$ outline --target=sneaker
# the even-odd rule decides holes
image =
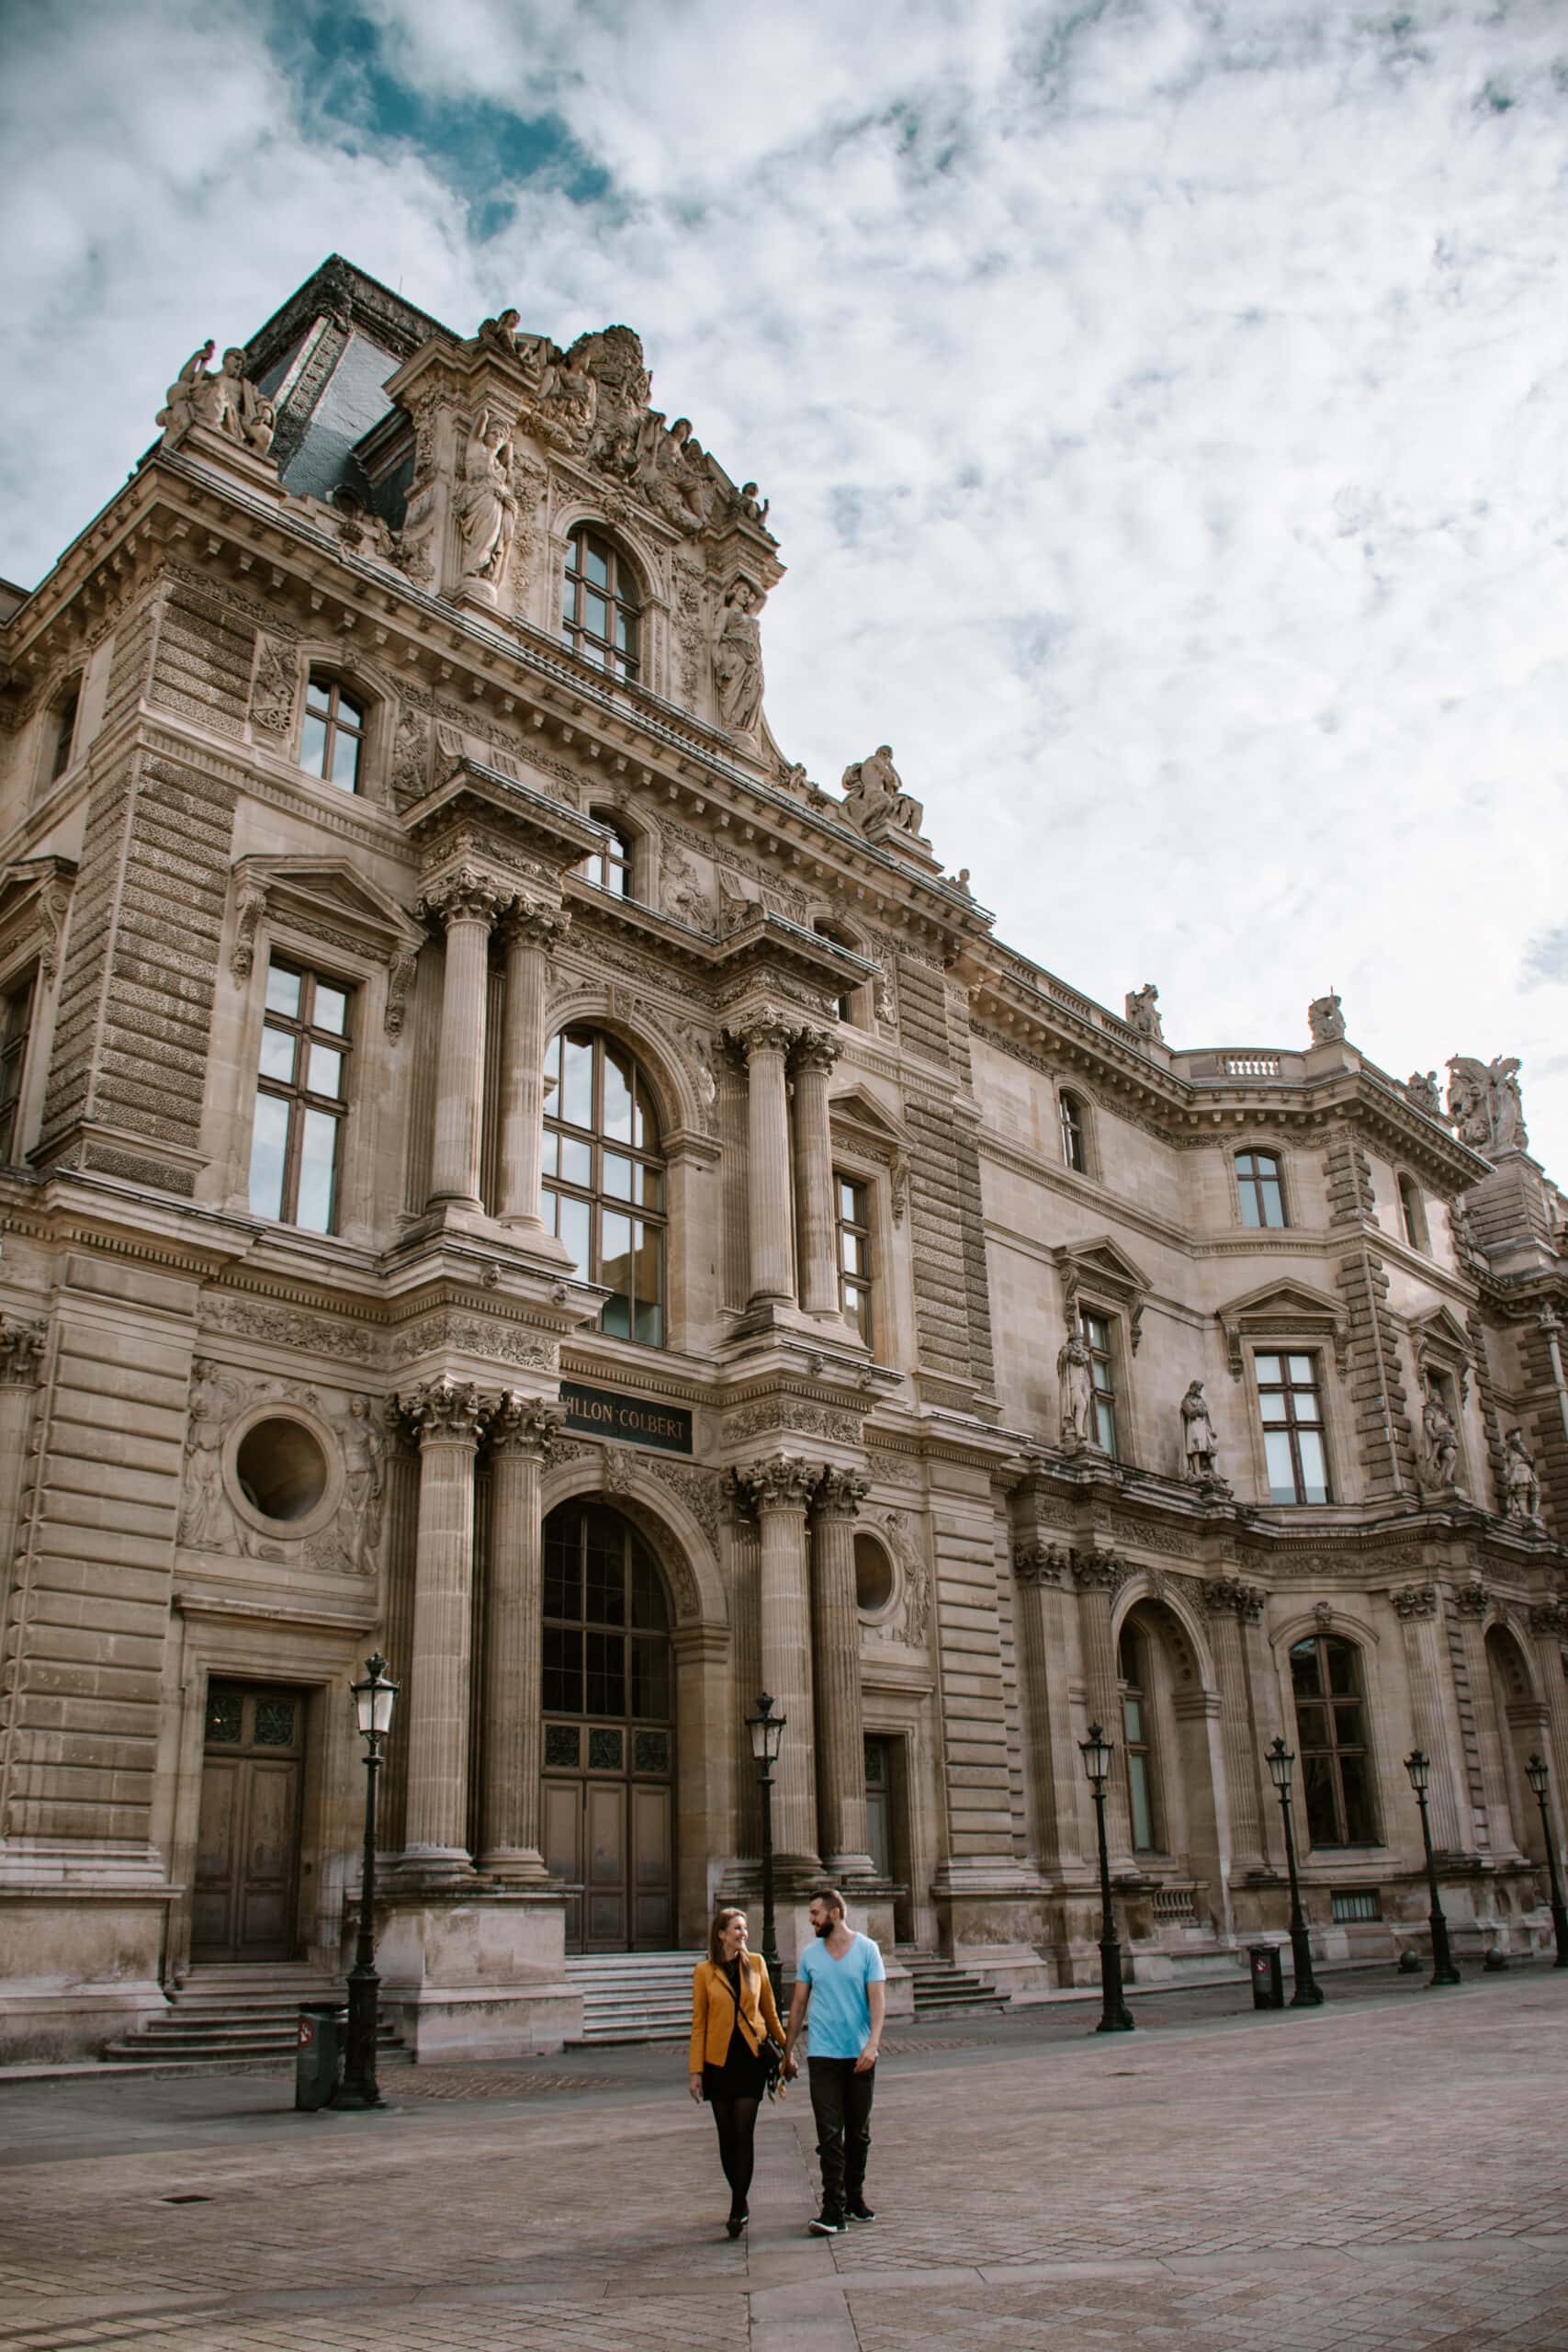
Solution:
[[[847,2224],[842,2215],[825,2210],[809,2222],[809,2232],[814,2234],[829,2235],[844,2233]]]
[[[874,2211],[866,2205],[863,2198],[852,2198],[847,2201],[846,2210],[848,2221],[852,2223],[864,2224],[873,2222],[876,2217]]]

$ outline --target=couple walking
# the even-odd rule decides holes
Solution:
[[[884,1962],[875,1941],[848,1928],[842,1894],[829,1887],[813,1897],[808,1910],[816,1939],[800,1955],[786,2030],[781,2025],[766,1968],[748,1948],[747,1915],[734,1908],[719,1910],[710,1932],[709,1958],[694,1971],[689,2087],[694,2101],[707,2100],[714,2111],[722,2166],[732,2195],[727,2233],[737,2238],[747,2225],[756,2118],[761,2098],[799,2072],[794,2050],[804,2025],[822,2188],[821,2211],[809,2227],[816,2235],[840,2234],[850,2222],[866,2223],[874,2219],[863,2198],[872,2103],[886,2002]]]

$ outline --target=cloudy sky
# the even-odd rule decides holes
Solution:
[[[334,248],[463,332],[507,301],[559,339],[616,319],[641,330],[661,408],[687,414],[733,475],[761,480],[790,571],[764,619],[772,725],[822,782],[886,739],[949,865],[967,865],[1004,937],[1107,1003],[1152,978],[1174,1045],[1303,1045],[1307,1000],[1336,985],[1355,1042],[1396,1076],[1461,1053],[1519,1055],[1533,1148],[1568,1181],[1568,6],[1562,0],[1349,6],[1339,0],[892,0],[854,11],[836,1],[369,0],[359,9],[283,0],[9,0],[0,138],[9,226],[0,258],[0,572],[30,585],[146,447],[165,384],[195,343],[243,339]]]

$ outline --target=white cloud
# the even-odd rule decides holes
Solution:
[[[498,0],[374,0],[389,58],[425,95],[555,113],[612,185],[599,206],[525,181],[507,228],[476,243],[449,156],[333,129],[236,6],[145,6],[43,15],[7,85],[8,180],[28,233],[7,239],[8,312],[28,323],[0,353],[15,569],[39,570],[145,447],[163,387],[195,342],[249,332],[333,246],[459,326],[507,299],[558,334],[623,317],[644,333],[660,405],[686,413],[732,471],[760,476],[792,571],[771,603],[765,634],[773,728],[824,781],[889,737],[942,855],[968,866],[1007,938],[1106,1001],[1154,977],[1176,1043],[1299,1043],[1308,999],[1334,981],[1364,1050],[1398,1074],[1458,1052],[1520,1054],[1534,1144],[1568,1176],[1568,1066],[1559,1049],[1568,974],[1529,944],[1561,933],[1568,702],[1568,25],[1556,5],[1438,6],[1382,18],[1332,0],[1109,0],[1097,9],[1010,5],[737,10],[725,0],[581,8]]]

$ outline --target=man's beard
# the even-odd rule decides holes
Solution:
[[[815,1931],[818,1937],[824,1939],[830,1936],[837,1923],[836,1917],[831,1916],[816,1926]]]

